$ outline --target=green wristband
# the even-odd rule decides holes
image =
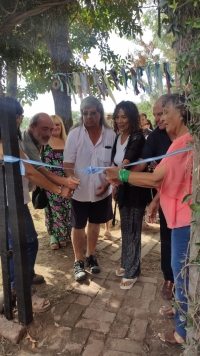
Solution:
[[[118,173],[118,178],[121,182],[126,183],[128,182],[129,174],[130,176],[130,171],[124,169],[120,169]]]

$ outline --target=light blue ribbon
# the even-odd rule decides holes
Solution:
[[[33,164],[31,165],[36,165],[53,168],[61,169],[65,169],[64,167],[56,166],[40,162],[27,159],[24,159],[6,155],[4,157],[4,162],[9,163],[20,162],[20,167],[21,175],[25,175],[25,168],[23,162]],[[146,163],[158,160],[178,154],[189,151],[193,149],[192,147],[188,147],[183,149],[172,152],[167,154],[149,158],[131,163],[123,166],[124,167],[132,166],[144,163]],[[106,169],[109,168],[115,168],[114,166],[110,167],[95,167],[89,166],[85,168],[74,168],[75,171],[81,171],[85,172],[84,177],[85,175],[101,173]]]

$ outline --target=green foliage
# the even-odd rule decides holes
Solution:
[[[136,104],[138,109],[139,113],[146,113],[147,117],[147,118],[151,120],[152,124],[154,124],[154,118],[152,113],[152,109],[153,105],[152,106],[151,102],[147,101],[143,101],[141,102]]]
[[[23,131],[27,129],[28,129],[29,125],[29,123],[31,119],[30,117],[24,117],[20,126],[20,130]]]
[[[122,1],[118,0],[112,1],[107,0],[91,1],[80,1],[73,0],[66,4],[61,6],[54,6],[36,15],[26,18],[27,11],[34,11],[38,9],[43,5],[40,2],[36,3],[31,0],[19,0],[16,13],[6,16],[6,23],[5,20],[5,13],[0,13],[0,66],[4,66],[17,60],[18,64],[18,74],[25,79],[28,84],[27,88],[19,91],[19,95],[26,103],[36,99],[38,94],[50,90],[50,81],[53,73],[57,72],[82,71],[85,65],[82,59],[83,55],[88,54],[92,48],[99,48],[102,61],[106,60],[111,66],[117,65],[121,60],[108,48],[107,41],[112,30],[122,37],[123,35],[135,37],[136,33],[141,33],[141,27],[139,21],[142,13],[141,6],[144,0],[139,1],[127,0]],[[12,25],[21,14],[23,20],[11,30],[7,31],[6,36],[1,34],[2,23],[4,26],[4,30],[11,24]],[[55,38],[55,50],[53,51],[50,45]],[[115,86],[110,76],[111,85]],[[62,4],[62,0],[58,1]]]

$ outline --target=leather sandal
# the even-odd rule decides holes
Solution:
[[[67,244],[66,240],[62,240],[64,241],[60,241],[59,244],[61,248],[64,247],[68,246],[67,245]]]
[[[186,342],[183,338],[183,342],[181,342],[179,343],[176,339],[174,335],[175,331],[176,330],[172,329],[167,331],[166,331],[162,333],[158,333],[159,340],[163,343],[170,345],[176,346],[180,346],[184,344]]]
[[[52,243],[51,245],[51,249],[54,250],[58,250],[59,248],[59,244],[57,243]]]
[[[49,300],[45,300],[44,298],[41,298],[35,294],[32,297],[32,309],[34,313],[41,313],[45,312],[50,309],[50,304]]]
[[[174,317],[175,312],[173,308],[172,307],[162,306],[159,310],[159,314],[164,317],[169,319],[173,319]]]

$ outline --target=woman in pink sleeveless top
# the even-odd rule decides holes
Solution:
[[[192,186],[193,149],[170,157],[164,158],[156,168],[155,173],[133,172],[115,168],[105,170],[109,182],[115,184],[116,179],[138,186],[157,188],[160,193],[160,204],[163,210],[167,223],[168,227],[172,229],[172,259],[171,261],[175,284],[175,293],[176,305],[180,305],[175,310],[175,315],[172,308],[159,309],[161,314],[168,317],[174,314],[175,328],[158,334],[161,341],[171,344],[185,344],[186,332],[185,328],[186,324],[183,317],[187,312],[187,301],[185,289],[188,290],[188,271],[185,267],[189,260],[190,225],[191,217],[190,201],[183,203],[183,199],[187,194],[191,194]],[[170,147],[168,153],[187,148],[193,141],[186,125],[190,118],[190,114],[185,104],[185,98],[177,94],[167,95],[163,102],[163,120],[166,125],[166,129],[167,133],[174,134],[176,138]],[[181,270],[185,271],[182,275]]]

